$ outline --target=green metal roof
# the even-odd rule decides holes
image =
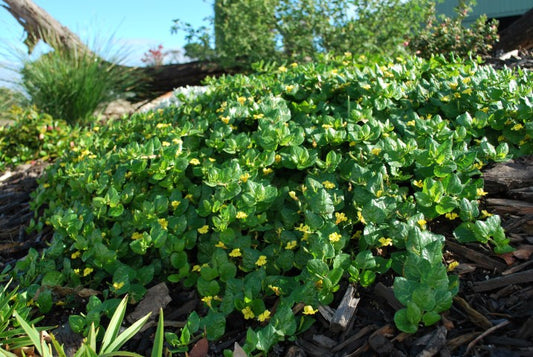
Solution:
[[[478,0],[477,3],[469,17],[465,21],[467,22],[471,21],[483,14],[485,14],[490,18],[496,18],[521,15],[529,10],[533,7],[533,0]],[[437,4],[437,11],[448,16],[455,16],[454,8],[458,5],[459,0],[445,0],[442,2]]]

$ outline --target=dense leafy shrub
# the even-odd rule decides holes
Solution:
[[[70,149],[70,143],[75,137],[79,131],[78,129],[72,129],[65,121],[53,119],[50,115],[37,112],[34,108],[23,109],[19,108],[12,108],[10,118],[14,121],[9,125],[4,127],[0,127],[0,172],[4,170],[9,166],[15,166],[30,161],[39,159],[46,160],[55,158],[61,155],[65,151]]]
[[[504,70],[499,72],[472,62],[449,62],[440,56],[426,61],[418,58],[373,61],[347,54],[341,58],[325,57],[317,64],[283,66],[254,76],[223,77],[209,82],[208,92],[179,106],[109,122],[106,127],[93,127],[94,135],[84,137],[83,149],[70,151],[49,169],[34,197],[33,209],[45,208],[44,218],[35,226],[52,225],[55,237],[42,258],[34,251],[17,265],[15,271],[30,292],[44,286],[35,303],[45,311],[53,305],[53,292],[46,287],[61,285],[96,287],[110,298],[128,293],[138,301],[148,286],[160,280],[196,288],[208,310],[192,315],[181,338],[168,336],[179,345],[197,331],[205,329],[209,340],[223,336],[227,317],[246,320],[250,325],[245,350],[268,350],[272,345],[309,327],[318,306],[330,304],[342,281],[369,287],[380,273],[395,273],[394,295],[406,306],[395,315],[396,325],[405,332],[415,332],[420,324],[432,325],[451,304],[458,287],[457,276],[448,275],[442,257],[444,237],[430,231],[433,220],[456,222],[456,240],[490,243],[499,254],[510,250],[498,217],[479,208],[479,200],[484,194],[480,168],[486,163],[532,152],[532,102],[531,74]]]
[[[24,107],[28,104],[28,100],[21,92],[5,87],[0,87],[0,126],[4,125],[8,122],[12,120],[11,116],[9,112],[13,106]]]
[[[435,15],[435,9],[433,4],[432,16],[430,16],[425,27],[409,41],[409,46],[417,55],[428,58],[433,55],[454,53],[460,56],[468,56],[469,54],[486,56],[492,52],[493,46],[499,39],[498,32],[498,25],[497,20],[488,21],[486,15],[480,16],[469,28],[464,24],[464,20],[472,10],[472,7],[475,2],[471,0],[460,0],[456,12],[456,17],[452,18],[443,16],[439,18]]]

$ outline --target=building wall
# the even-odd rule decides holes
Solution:
[[[473,9],[473,13],[464,21],[468,23],[473,21],[482,14],[486,14],[488,18],[498,18],[514,16],[519,16],[533,8],[533,0],[477,0],[477,4]],[[445,0],[442,2],[437,4],[437,11],[448,16],[455,16],[454,8],[458,5],[459,0]]]

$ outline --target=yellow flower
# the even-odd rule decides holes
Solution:
[[[264,117],[264,114],[262,113],[258,113],[260,114],[255,114],[253,115],[253,119],[260,119]]]
[[[298,63],[294,62],[289,65],[293,68],[294,68],[298,66]]]
[[[381,246],[392,246],[392,240],[393,239],[389,238],[382,237],[377,240],[381,243]]]
[[[164,141],[160,144],[164,147],[166,147],[170,146],[170,143],[166,141]]]
[[[48,188],[52,186],[48,183],[44,183],[43,186],[43,188]]]
[[[523,127],[523,125],[519,123],[517,124],[516,124],[510,129],[513,131],[518,131],[522,129]]]
[[[124,282],[114,282],[113,285],[112,285],[115,290],[118,290],[122,288],[125,284]]]
[[[247,171],[246,173],[240,176],[240,180],[244,183],[246,183],[251,176],[250,175]]]
[[[454,270],[459,264],[460,263],[456,261],[452,261],[447,267],[447,271],[449,272]]]
[[[282,66],[279,67],[278,70],[281,74],[282,73],[287,72],[287,68],[286,67],[282,65]]]
[[[462,79],[462,82],[465,84],[467,84],[471,82],[471,77],[466,77]]]
[[[195,272],[200,272],[201,270],[201,266],[199,265],[195,265],[192,267],[192,271]]]
[[[205,225],[197,229],[198,233],[202,234],[206,234],[209,230],[209,226],[207,225]]]
[[[87,276],[92,273],[94,269],[92,268],[86,267],[83,271],[83,275],[84,277]]]
[[[212,299],[213,301],[213,296],[206,296],[201,299],[201,301],[202,301],[208,305],[210,307],[211,307]]]
[[[454,212],[450,212],[445,214],[445,217],[450,220],[454,220],[460,216],[456,213]]]
[[[423,187],[423,181],[421,180],[414,180],[413,183],[414,186],[421,188]]]
[[[361,89],[362,88],[366,90],[368,90],[372,87],[368,84],[363,84],[365,85],[361,85]]]
[[[131,237],[132,240],[135,240],[143,238],[143,234],[139,232],[134,232]]]
[[[472,88],[468,88],[464,90],[463,89],[462,93],[468,95],[472,94],[473,91]]]
[[[415,126],[416,124],[415,120],[411,120],[406,123],[408,126]]]
[[[426,228],[425,227],[427,223],[428,222],[424,219],[421,219],[417,221],[418,225],[422,228]]]
[[[267,257],[263,255],[261,255],[257,260],[255,263],[256,265],[260,267],[266,264],[267,262]]]
[[[263,174],[266,175],[271,174],[273,171],[273,169],[269,168],[263,168]]]
[[[230,117],[228,116],[222,116],[220,117],[221,121],[225,124],[228,124],[230,120]]]
[[[312,309],[314,308],[310,305],[306,305],[303,310],[303,314],[308,315],[314,315],[317,311],[318,313],[318,309]]]
[[[286,250],[290,250],[294,249],[297,245],[297,241],[295,240],[291,240],[293,241],[288,242],[285,247]]]
[[[229,254],[230,257],[238,257],[242,256],[242,254],[240,250],[240,248],[236,248],[232,250]]]
[[[330,129],[334,127],[330,124],[324,124],[323,123],[322,128],[328,130],[326,129]]]
[[[239,219],[244,219],[248,217],[248,216],[245,212],[241,211],[239,211],[238,213],[237,211],[236,218]]]
[[[490,213],[486,210],[482,210],[481,213],[481,218],[483,219],[491,216],[494,215]]]
[[[375,155],[379,155],[382,150],[381,148],[373,148],[371,151],[372,154]]]
[[[200,163],[200,161],[196,158],[194,158],[190,160],[190,164],[193,165],[199,165]]]
[[[480,163],[476,163],[472,166],[475,166],[473,167],[479,170],[483,167],[483,163],[479,162]]]
[[[219,241],[216,245],[215,243],[215,247],[224,249],[228,249],[227,248],[223,242]]]
[[[248,306],[241,310],[245,319],[253,319],[255,316],[253,312],[249,306]]]
[[[450,97],[448,96],[443,96],[442,98],[441,96],[441,101],[444,102],[448,102],[450,101]]]
[[[342,235],[337,232],[336,232],[329,234],[329,236],[328,237],[330,242],[333,243],[340,241],[340,240],[342,237]]]
[[[80,250],[75,252],[71,254],[71,259],[75,259],[79,257],[81,254]]]
[[[182,203],[179,201],[175,200],[171,202],[171,207],[172,205],[173,209],[175,209]]]
[[[476,191],[477,195],[480,196],[484,196],[488,194],[489,193],[485,191],[481,188],[478,188]]]
[[[158,123],[156,126],[157,129],[160,129],[165,128],[170,126],[172,124],[164,123]]]
[[[450,88],[454,90],[457,88],[458,84],[459,83],[453,82],[451,83],[449,83]]]
[[[245,97],[239,97],[238,96],[237,101],[242,105],[245,103],[246,99]]]
[[[335,184],[327,180],[322,183],[326,189],[331,189],[335,188]]]
[[[167,230],[168,226],[168,221],[164,218],[160,218],[162,219],[158,219],[158,221],[161,226],[164,230]]]
[[[291,92],[295,87],[294,85],[287,85],[285,88],[285,89],[287,92]]]
[[[279,287],[271,285],[268,285],[269,288],[274,292],[276,296],[280,296],[281,294],[281,289]]]
[[[335,213],[336,220],[335,223],[337,225],[348,220],[348,219],[345,214],[346,213],[340,212],[342,213],[336,212]]]
[[[366,222],[361,212],[362,211],[358,211],[357,213],[359,221],[364,224],[366,224]]]
[[[269,319],[270,319],[271,314],[269,310],[265,310],[264,312],[259,315],[258,314],[257,320],[261,322],[263,322]]]
[[[291,198],[296,201],[298,201],[299,200],[295,192],[296,191],[289,191],[288,193]]]

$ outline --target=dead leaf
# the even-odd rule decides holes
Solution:
[[[517,258],[523,260],[529,260],[530,257],[533,252],[533,245],[527,245],[523,244],[518,247],[512,254]]]
[[[499,254],[498,257],[502,258],[508,266],[509,266],[515,263],[516,260],[513,253],[512,252],[510,253]]]
[[[158,311],[162,308],[163,310],[172,299],[169,295],[169,290],[165,283],[163,282],[152,287],[148,289],[142,301],[138,304],[133,312],[125,318],[131,323],[132,323],[138,320],[147,314],[151,313],[150,319],[153,320],[158,316]]]
[[[236,341],[234,345],[233,357],[248,357],[246,353],[242,348]]]
[[[189,353],[189,357],[206,357],[208,354],[209,344],[208,346],[208,341],[206,338],[202,338],[195,344]]]

